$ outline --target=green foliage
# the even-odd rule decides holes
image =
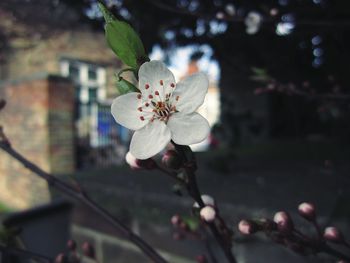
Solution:
[[[143,63],[149,60],[147,56],[143,45],[139,37],[133,28],[127,23],[119,20],[115,18],[103,4],[99,3],[99,7],[104,17],[106,23],[105,28],[105,32],[107,41],[109,45],[113,51],[118,57],[124,63],[129,66],[135,70],[138,70],[139,66]]]
[[[190,230],[195,231],[199,228],[200,224],[200,222],[198,218],[197,217],[187,216],[183,216],[182,219],[185,223],[190,229]]]
[[[132,92],[139,92],[139,90],[130,82],[121,77],[120,77],[117,82],[116,85],[120,95],[121,95]]]

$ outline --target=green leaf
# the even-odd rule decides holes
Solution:
[[[113,51],[118,57],[122,62],[136,70],[138,70],[139,66],[144,62],[149,60],[145,52],[145,50],[141,40],[133,28],[127,23],[119,20],[115,18],[103,4],[99,3],[99,7],[103,15],[106,22],[105,29],[106,38],[109,45]]]
[[[132,92],[140,92],[132,83],[128,81],[121,77],[120,77],[117,82],[116,85],[120,95],[121,95]]]

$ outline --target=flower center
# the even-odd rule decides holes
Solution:
[[[142,94],[143,100],[143,106],[139,107],[138,111],[145,113],[140,116],[141,121],[147,120],[146,119],[152,122],[157,119],[166,123],[169,119],[171,115],[177,111],[175,105],[171,99],[172,97],[172,92],[175,87],[174,83],[169,84],[171,88],[171,92],[164,94],[164,98],[160,95],[159,91],[156,90],[147,94]],[[164,83],[161,79],[160,84],[165,92]],[[146,90],[148,90],[150,86],[147,83],[145,86]],[[175,102],[179,100],[179,96],[176,96]],[[142,99],[141,96],[138,96],[138,99]]]

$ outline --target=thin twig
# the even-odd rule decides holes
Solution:
[[[135,234],[118,219],[111,214],[106,210],[94,201],[84,192],[68,184],[54,176],[44,171],[36,165],[27,159],[8,144],[1,141],[0,144],[0,148],[22,164],[28,169],[40,177],[46,180],[51,187],[53,187],[62,193],[70,197],[83,203],[100,215],[116,229],[120,234],[122,236],[130,241],[136,245],[146,255],[154,262],[159,263],[166,263],[167,261],[152,247],[148,244],[139,236]]]

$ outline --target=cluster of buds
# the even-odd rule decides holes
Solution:
[[[318,234],[318,237],[309,236],[303,233],[295,227],[294,223],[290,215],[284,211],[277,212],[274,216],[273,220],[268,219],[252,220],[241,220],[238,225],[238,228],[241,234],[248,235],[253,234],[258,232],[262,232],[273,241],[290,249],[297,253],[304,255],[322,253],[327,253],[334,256],[341,257],[343,254],[343,258],[338,262],[348,262],[343,259],[349,260],[349,257],[342,253],[327,245],[327,242],[343,245],[350,248],[350,246],[345,239],[342,233],[335,227],[326,227],[323,232],[317,221],[316,210],[314,204],[303,202],[298,207],[298,212],[300,216],[312,224]]]
[[[175,231],[173,234],[173,238],[176,240],[182,240],[186,238],[190,238],[199,239],[201,238],[201,236],[197,230],[199,229],[194,229],[190,227],[190,226],[180,215],[176,214],[171,218],[171,222],[175,230]]]
[[[126,162],[131,168],[135,170],[142,169],[152,170],[158,167],[157,164],[154,159],[150,158],[144,160],[138,159],[135,157],[129,152],[128,152],[125,157]],[[184,162],[180,155],[174,150],[169,150],[164,153],[164,154],[162,158],[162,163],[164,167],[173,170],[178,170],[182,167]]]
[[[82,255],[83,256],[79,255],[77,249],[77,245],[75,241],[70,239],[67,243],[67,247],[68,251],[67,253],[61,253],[57,255],[55,259],[55,263],[79,263],[83,262],[82,257],[82,256],[85,257],[90,259],[96,261],[95,254],[95,250],[93,246],[88,242],[84,242],[81,246]]]

